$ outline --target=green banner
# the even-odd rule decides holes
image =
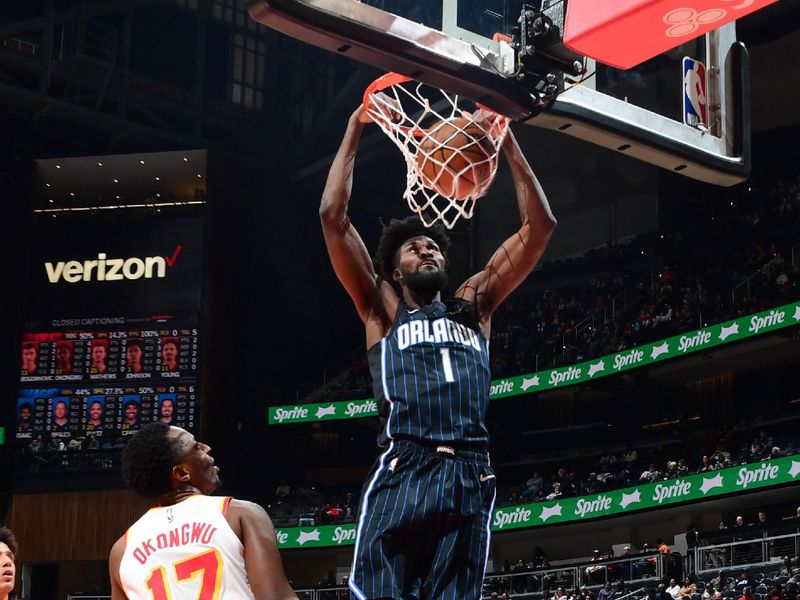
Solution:
[[[5,427],[0,427],[0,445],[4,445],[5,441]]]
[[[496,532],[627,514],[646,509],[708,499],[713,497],[797,482],[800,471],[800,454],[792,456],[742,465],[721,470],[615,490],[598,494],[495,509],[492,519],[492,531]],[[342,546],[355,544],[355,524],[344,524],[339,526],[302,527],[284,528],[277,530],[278,545],[280,549]]]
[[[490,400],[575,385],[693,353],[723,344],[727,344],[798,324],[800,320],[800,304],[795,303],[775,308],[648,344],[573,365],[492,381],[490,389]],[[269,424],[286,424],[378,416],[378,409],[374,399],[353,401],[269,407]]]

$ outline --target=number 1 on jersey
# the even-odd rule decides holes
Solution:
[[[440,352],[442,359],[442,364],[444,372],[446,382],[450,383],[455,381],[451,362],[450,357],[449,348],[441,348]]]

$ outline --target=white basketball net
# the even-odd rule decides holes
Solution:
[[[509,118],[484,109],[469,111],[461,107],[470,101],[390,72],[380,78],[368,88],[364,96],[364,105],[368,114],[390,138],[403,154],[407,169],[406,188],[403,195],[412,211],[418,214],[424,224],[429,227],[439,220],[450,230],[460,217],[469,218],[473,216],[477,199],[485,195],[496,176],[499,152],[508,130]],[[457,137],[460,141],[459,147],[447,143]],[[462,153],[466,147],[470,153]]]

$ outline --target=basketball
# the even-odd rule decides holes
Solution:
[[[423,183],[443,196],[458,200],[467,200],[489,183],[495,170],[494,147],[480,126],[466,118],[456,118],[435,123],[420,144],[416,153],[416,161]]]

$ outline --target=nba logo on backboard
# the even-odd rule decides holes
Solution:
[[[688,57],[683,57],[683,118],[686,125],[700,129],[708,128],[707,109],[706,76],[706,68],[704,64]]]

